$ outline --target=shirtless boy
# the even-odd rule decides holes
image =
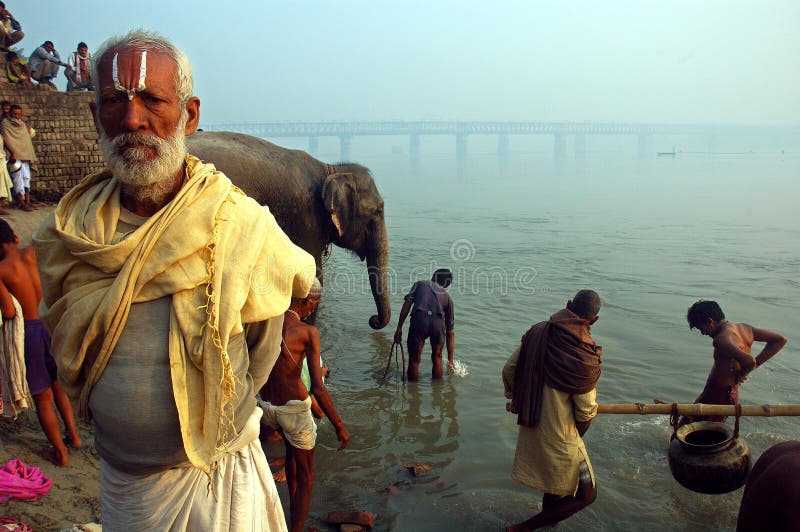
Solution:
[[[306,359],[311,383],[311,392],[322,410],[334,426],[341,450],[347,446],[350,436],[336,410],[324,383],[320,362],[319,331],[313,326],[300,321],[311,315],[319,303],[322,289],[316,280],[306,299],[293,299],[284,317],[281,351],[267,382],[261,389],[259,403],[264,411],[262,424],[279,431],[283,437],[286,450],[285,466],[290,500],[290,531],[301,532],[309,510],[314,476],[313,454],[317,432],[316,424],[311,412],[311,398],[301,378],[304,358]]]
[[[38,418],[45,434],[53,447],[52,459],[55,464],[64,467],[68,465],[69,455],[65,443],[65,439],[74,447],[79,447],[81,442],[69,400],[57,381],[56,364],[50,352],[50,336],[39,318],[38,309],[42,294],[34,247],[18,248],[19,239],[5,220],[0,220],[0,308],[4,319],[12,319],[17,315],[11,296],[18,300],[24,319],[24,346],[27,383],[36,405]],[[64,423],[66,431],[66,438],[62,438],[57,417],[53,405],[54,401]]]
[[[766,362],[784,347],[787,340],[780,334],[764,329],[759,329],[747,324],[729,322],[717,302],[700,300],[690,307],[687,314],[687,320],[691,329],[696,328],[704,335],[710,336],[713,340],[714,351],[713,356],[714,361],[704,389],[695,403],[731,405],[738,404],[738,387],[745,379],[749,373]],[[690,419],[696,421],[703,420],[725,422],[726,416],[695,416]],[[754,342],[766,342],[765,346],[757,356],[751,356],[751,347]]]

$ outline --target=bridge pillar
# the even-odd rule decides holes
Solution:
[[[458,178],[465,177],[467,152],[467,135],[462,133],[456,134],[456,149],[457,171]]]
[[[575,158],[582,160],[586,158],[586,136],[583,132],[575,135]]]
[[[638,135],[637,146],[637,155],[639,159],[648,159],[653,157],[653,138],[652,134],[647,133],[643,133]]]
[[[319,147],[318,144],[318,138],[314,136],[309,136],[308,140],[309,148],[309,152],[312,156],[316,156],[318,152]]]
[[[497,151],[500,169],[501,173],[506,174],[508,167],[509,141],[508,135],[502,134],[498,136]]]
[[[412,172],[416,174],[419,173],[420,165],[420,143],[419,134],[414,133],[409,136],[409,158]]]
[[[350,146],[352,137],[348,135],[339,135],[340,147],[340,162],[346,162],[350,161]]]
[[[563,160],[566,154],[566,134],[557,131],[554,135],[554,158],[558,161]]]

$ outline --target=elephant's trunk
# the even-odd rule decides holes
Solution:
[[[387,281],[388,265],[388,239],[384,221],[382,219],[374,222],[375,228],[370,234],[366,256],[368,275],[371,289],[378,313],[370,317],[369,324],[373,329],[381,329],[387,325],[391,316],[391,309],[389,293],[389,286]]]

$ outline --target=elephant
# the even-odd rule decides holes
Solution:
[[[259,138],[234,132],[208,132],[198,131],[187,138],[187,151],[206,162],[212,163],[243,191],[262,205],[268,206],[281,228],[294,243],[308,252],[315,258],[319,277],[322,281],[322,256],[330,243],[352,251],[362,260],[366,260],[370,286],[378,314],[369,317],[369,325],[374,329],[381,329],[388,324],[391,314],[387,280],[388,260],[388,238],[384,218],[384,202],[368,169],[358,164],[346,163],[331,165],[321,162],[303,151],[284,148]]]
[[[800,529],[800,441],[791,440],[770,446],[757,460],[747,479],[737,520],[737,532],[760,531],[764,530],[775,531],[790,531]]]

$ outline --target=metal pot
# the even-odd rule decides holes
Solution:
[[[22,166],[22,161],[16,159],[12,159],[8,161],[7,165],[7,169],[9,173],[17,172]]]
[[[683,486],[698,493],[715,494],[726,493],[737,489],[744,484],[750,469],[750,450],[745,440],[738,435],[738,418],[734,432],[723,423],[702,421],[687,424],[677,429],[673,436],[668,449],[668,461],[673,476]]]

